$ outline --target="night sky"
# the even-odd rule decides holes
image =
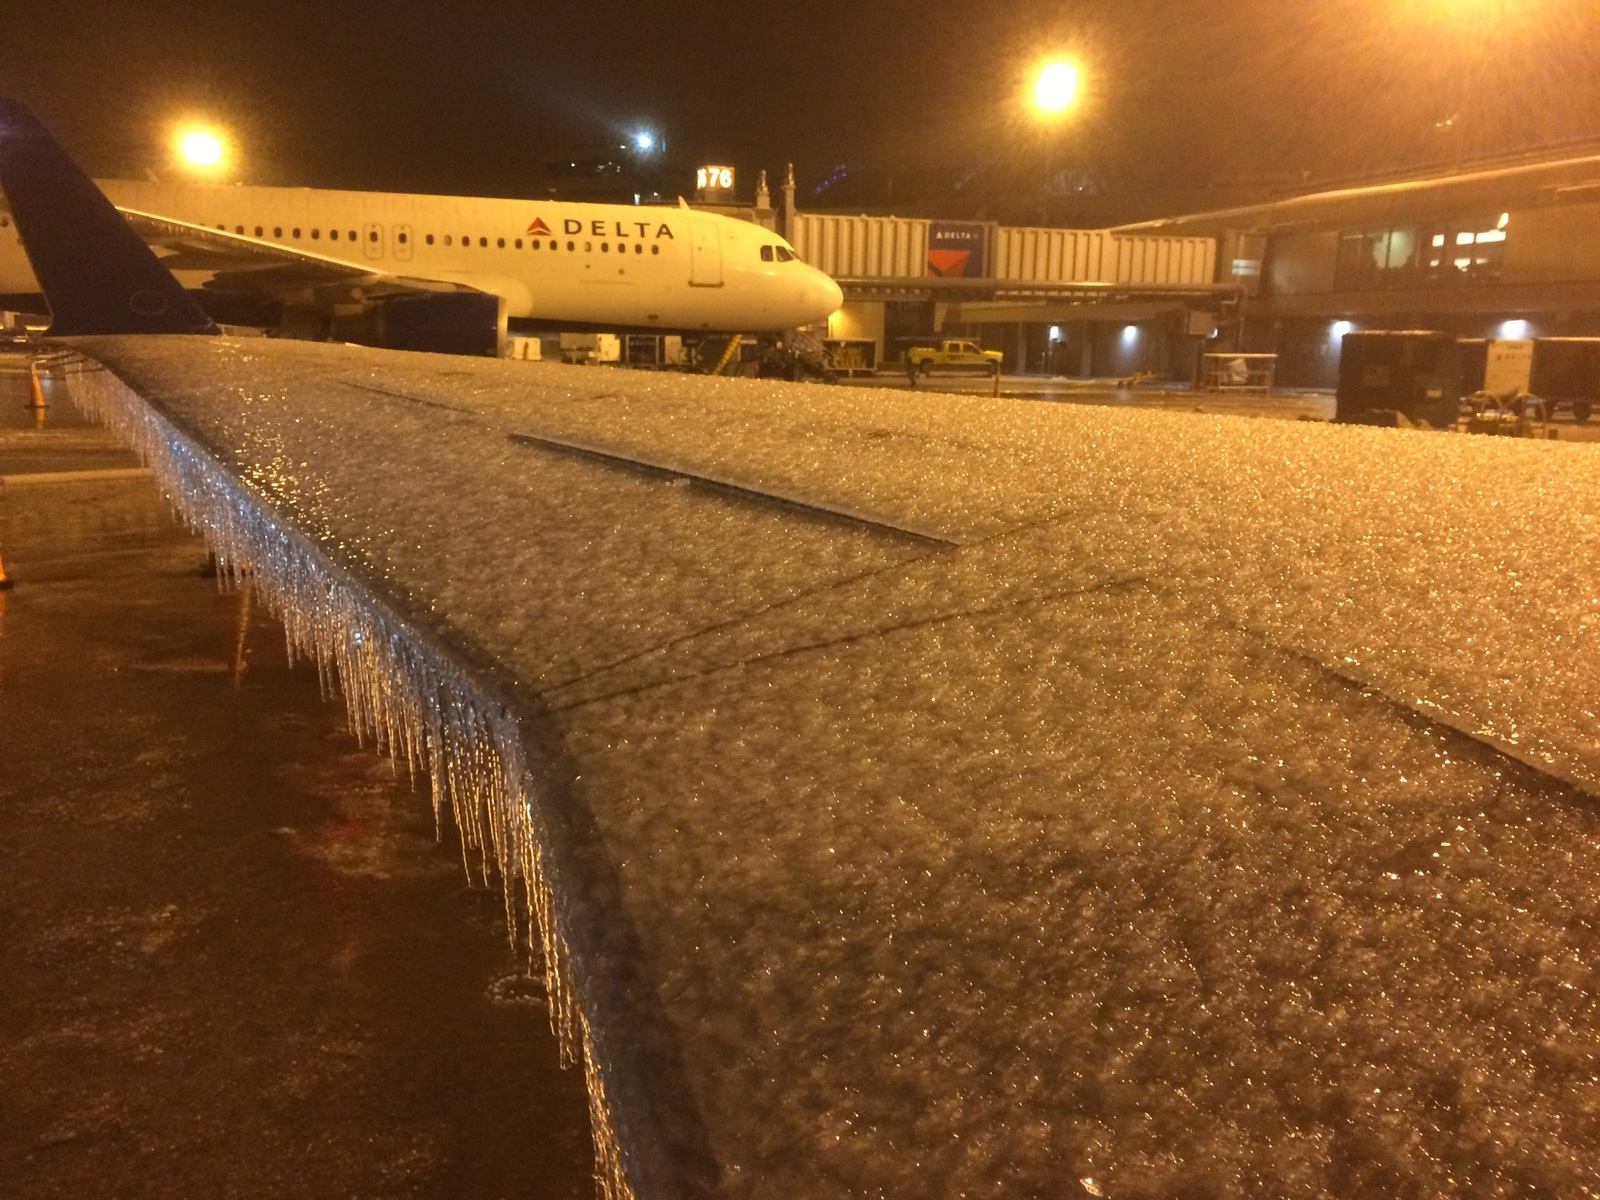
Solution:
[[[247,182],[494,195],[540,195],[548,185],[545,163],[616,141],[643,124],[663,132],[676,163],[729,162],[747,195],[761,166],[778,182],[784,162],[795,162],[803,205],[1019,219],[1126,218],[1230,201],[1256,187],[1288,188],[1600,135],[1600,5],[1590,0],[1128,0],[946,2],[942,0],[616,2],[272,3],[0,1],[0,88],[34,107],[92,172],[110,177],[168,173],[166,133],[180,115],[204,116],[232,130],[243,152],[236,177]],[[1081,104],[1063,126],[1042,129],[1021,103],[1030,66],[1052,50],[1077,56],[1086,79]]]

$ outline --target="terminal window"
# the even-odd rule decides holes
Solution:
[[[1427,273],[1431,282],[1454,283],[1475,282],[1499,278],[1503,270],[1509,214],[1438,225],[1426,230]]]
[[[1342,291],[1369,290],[1404,285],[1414,278],[1416,261],[1417,231],[1410,227],[1375,231],[1347,232],[1340,236],[1335,275],[1335,288]]]
[[[1501,214],[1441,222],[1423,226],[1347,232],[1340,235],[1335,271],[1335,288],[1341,292],[1402,287],[1463,285],[1499,279],[1503,267],[1509,215]]]

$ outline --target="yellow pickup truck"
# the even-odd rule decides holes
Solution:
[[[908,373],[926,376],[936,369],[963,370],[977,370],[994,376],[1000,373],[1003,355],[1000,351],[986,350],[973,341],[961,339],[942,339],[912,346],[907,350],[905,359]]]

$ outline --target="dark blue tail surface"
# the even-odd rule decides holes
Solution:
[[[29,109],[17,102],[0,96],[0,180],[33,270],[52,312],[51,336],[66,336],[138,333],[217,334],[219,330]]]

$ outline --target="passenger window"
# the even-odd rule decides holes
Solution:
[[[432,246],[435,242],[435,235],[430,233],[425,236],[425,244]]]
[[[642,254],[644,249],[642,244],[634,244],[634,252],[637,254]]]
[[[584,242],[584,251],[587,253],[592,252],[593,248],[592,242]]]
[[[488,244],[487,237],[480,237],[479,242],[480,248],[486,248]]]
[[[504,249],[506,244],[504,238],[497,238],[497,248]]]
[[[301,237],[301,229],[297,227],[292,229],[292,234],[293,238],[298,239]]]
[[[350,230],[347,235],[349,240],[353,242],[357,240],[357,234],[355,230]]]
[[[315,228],[311,232],[311,236],[314,240],[320,238],[320,230]]]
[[[538,250],[542,248],[541,239],[533,239],[530,243],[530,248],[534,250]]]
[[[572,241],[568,241],[566,244],[566,248],[569,252],[575,250],[575,243]]]
[[[657,243],[657,245],[652,245],[651,250],[652,255],[659,255],[660,251],[660,247]]]
[[[273,238],[280,238],[283,236],[282,227],[273,227]]]
[[[261,238],[264,232],[263,227],[257,225],[254,229],[254,236],[257,238]]]
[[[332,229],[329,234],[330,240],[338,240],[339,236],[339,231],[335,229]]]
[[[244,228],[241,224],[236,227],[236,234],[243,235],[244,231]]]
[[[603,253],[609,253],[609,243],[602,242],[600,248]]]
[[[523,242],[521,238],[516,239],[514,244],[514,248],[520,250],[523,246]]]
[[[444,235],[444,245],[448,247],[453,245],[453,240],[452,235]]]
[[[378,232],[375,230],[369,232],[369,242],[376,243],[378,240]],[[405,235],[401,234],[400,239],[403,243]]]
[[[397,241],[401,244],[408,244],[408,234],[405,232],[400,232],[397,236]]]
[[[774,248],[769,245],[763,245],[760,249],[760,256],[763,262],[772,262],[774,259]]]

